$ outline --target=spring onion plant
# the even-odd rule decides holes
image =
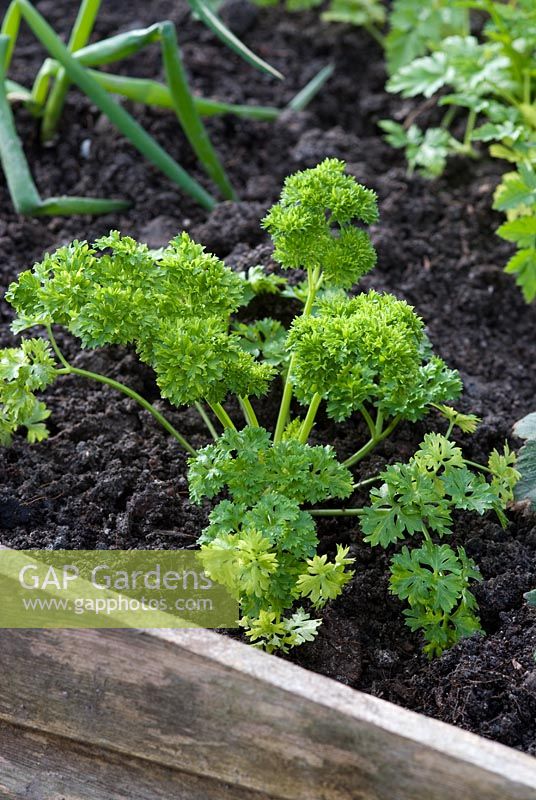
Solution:
[[[483,513],[493,509],[504,524],[504,510],[517,478],[512,453],[493,451],[487,465],[472,464],[451,438],[455,427],[471,433],[479,420],[447,405],[461,393],[460,376],[433,353],[421,320],[408,303],[373,290],[353,296],[349,293],[377,259],[367,228],[378,219],[376,195],[345,173],[345,163],[329,158],[318,166],[287,178],[280,198],[262,222],[274,242],[274,257],[284,269],[305,271],[306,281],[285,291],[301,301],[301,311],[287,330],[277,320],[237,321],[234,314],[257,291],[281,291],[283,277],[262,275],[258,267],[241,276],[182,233],[158,254],[116,231],[92,244],[76,241],[48,255],[9,287],[7,299],[17,313],[12,329],[16,334],[37,326],[45,335],[22,339],[21,346],[0,351],[0,438],[6,446],[21,427],[32,443],[46,438],[48,410],[38,394],[67,374],[103,383],[135,400],[159,422],[189,456],[190,497],[196,503],[214,499],[208,525],[199,537],[205,571],[239,598],[246,635],[255,645],[282,651],[315,637],[324,605],[339,595],[352,578],[350,548],[338,546],[332,557],[318,551],[317,518],[325,516],[346,517],[355,523],[354,537],[392,551],[390,591],[405,602],[408,625],[423,634],[427,653],[436,655],[462,637],[480,629],[472,585],[480,572],[461,546],[450,545],[457,510]],[[58,325],[91,349],[113,344],[134,347],[141,361],[153,368],[160,393],[174,406],[196,406],[213,441],[197,451],[162,414],[129,387],[68,360],[55,339]],[[402,423],[423,420],[431,411],[445,418],[444,433],[429,433],[408,463],[393,463],[373,477],[359,477],[362,461]],[[341,460],[329,442],[310,443],[320,411],[336,422],[350,424],[355,439],[354,452]],[[265,395],[275,382],[281,387],[278,419],[271,431],[255,409],[255,398]],[[372,485],[369,504],[357,506],[355,492]],[[227,403],[234,395],[243,417],[242,424]]]
[[[11,0],[0,29],[0,160],[16,210],[21,213],[38,215],[87,213],[96,214],[120,210],[127,205],[121,201],[71,197],[41,198],[30,173],[16,129],[11,108],[12,103],[21,102],[40,120],[42,141],[48,141],[56,135],[66,96],[71,84],[75,84],[110,120],[135,147],[173,182],[208,210],[215,206],[216,200],[172,158],[111,95],[118,95],[143,104],[172,110],[207,175],[224,198],[233,199],[237,196],[208,135],[201,117],[229,113],[254,119],[275,120],[281,109],[269,107],[243,106],[194,97],[186,75],[173,23],[165,21],[141,30],[134,30],[88,45],[102,0],[82,0],[68,43],[64,44],[46,20],[28,0]],[[32,87],[28,89],[7,78],[22,20],[26,23],[49,55],[38,72]],[[113,74],[99,69],[136,54],[151,43],[160,46],[165,75],[165,83]],[[189,0],[192,9],[226,44],[254,66],[277,77],[283,76],[248,49],[228,30],[203,0]],[[295,109],[304,107],[329,77],[331,70],[325,67],[289,106]]]

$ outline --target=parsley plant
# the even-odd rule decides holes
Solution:
[[[377,196],[344,172],[344,162],[329,158],[320,165],[287,178],[280,198],[262,222],[273,238],[275,259],[286,269],[304,269],[308,280],[292,292],[304,305],[287,332],[276,320],[264,319],[248,325],[234,320],[234,313],[259,289],[278,292],[284,279],[263,279],[257,267],[246,276],[237,274],[183,233],[157,254],[115,231],[91,245],[76,241],[48,256],[9,287],[7,298],[18,314],[12,328],[17,333],[39,325],[48,338],[25,338],[19,347],[0,351],[0,440],[8,445],[19,428],[25,428],[30,443],[46,438],[47,409],[37,394],[66,374],[96,380],[127,394],[152,414],[189,454],[190,495],[193,501],[217,500],[201,538],[201,558],[208,575],[226,586],[240,600],[244,632],[255,645],[282,651],[315,637],[322,606],[339,595],[352,576],[349,548],[338,546],[333,558],[318,554],[317,516],[355,516],[367,543],[393,549],[391,591],[408,604],[407,624],[424,633],[427,653],[436,654],[479,626],[471,582],[479,578],[477,568],[462,549],[449,546],[454,510],[497,511],[501,520],[517,476],[510,452],[492,453],[487,466],[472,465],[450,439],[454,426],[470,433],[478,420],[445,404],[461,394],[460,376],[432,353],[422,321],[407,303],[373,290],[353,297],[348,292],[377,260],[366,226],[378,221]],[[175,406],[192,405],[198,409],[214,441],[197,452],[159,411],[129,387],[68,362],[58,346],[52,329],[61,325],[90,349],[112,344],[133,346],[141,360],[153,368],[162,396]],[[429,434],[408,464],[391,464],[379,475],[359,482],[352,470],[402,422],[424,419],[432,407],[448,420],[445,435]],[[331,445],[311,445],[309,441],[320,407],[335,421],[363,419],[369,434],[342,463]],[[282,381],[280,409],[273,434],[260,424],[251,400],[265,394],[278,375]],[[354,508],[351,499],[357,488],[376,483],[368,507]],[[240,428],[224,405],[230,394],[237,396],[246,424]],[[347,502],[343,508],[317,507],[336,498]]]
[[[386,88],[405,97],[422,97],[447,109],[439,126],[422,130],[415,122],[416,114],[412,113],[404,125],[387,119],[380,123],[390,144],[405,151],[410,171],[417,169],[427,177],[436,177],[443,172],[448,157],[454,153],[476,158],[478,152],[474,145],[483,142],[489,145],[491,155],[511,163],[514,169],[505,173],[495,193],[494,208],[506,213],[507,220],[497,231],[498,235],[516,245],[517,251],[506,265],[506,271],[514,275],[528,303],[536,298],[536,72],[534,68],[536,53],[536,7],[533,0],[516,0],[506,3],[489,0],[466,0],[455,13],[464,13],[462,6],[483,13],[486,19],[481,38],[468,34],[462,19],[457,20],[461,28],[453,35],[433,36],[415,51],[416,57],[408,64],[405,58],[391,60],[394,70]],[[391,37],[399,36],[402,47],[408,40],[406,24],[393,11]],[[453,134],[453,126],[462,115],[465,121],[463,138],[459,139]]]

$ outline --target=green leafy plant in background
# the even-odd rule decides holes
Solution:
[[[515,496],[517,500],[529,502],[533,508],[536,508],[536,412],[532,412],[514,424],[514,434],[525,441],[518,454],[518,466],[520,477],[515,489]],[[536,606],[536,589],[525,594],[525,598],[530,606]]]
[[[381,31],[386,19],[386,12],[381,0],[330,0],[330,4],[321,16],[324,21],[346,23],[365,28],[383,47],[384,37]],[[317,8],[323,4],[323,0],[285,0],[284,5],[289,12],[298,12]],[[279,0],[252,0],[257,6],[275,6],[279,5]]]
[[[288,177],[279,200],[262,222],[274,242],[274,258],[286,269],[304,269],[308,279],[292,295],[302,300],[302,309],[287,332],[278,321],[267,319],[245,324],[234,316],[256,290],[282,291],[282,276],[262,278],[258,267],[241,276],[182,233],[158,254],[115,231],[91,245],[76,241],[48,256],[9,287],[7,298],[17,313],[13,326],[15,334],[40,325],[48,338],[25,338],[20,347],[0,351],[0,439],[7,445],[21,426],[31,443],[45,438],[48,412],[38,394],[64,375],[97,380],[129,396],[155,417],[188,453],[190,495],[193,501],[217,500],[201,538],[201,557],[207,574],[227,587],[240,600],[244,632],[255,645],[280,651],[313,638],[321,621],[317,612],[351,580],[349,549],[339,546],[333,559],[318,553],[317,516],[354,517],[369,545],[393,548],[390,591],[408,604],[407,623],[424,634],[430,656],[480,627],[470,586],[479,577],[477,568],[461,547],[450,547],[454,510],[495,511],[502,522],[517,477],[511,452],[493,452],[486,467],[470,463],[450,438],[455,427],[470,433],[479,421],[446,405],[462,392],[459,375],[433,354],[421,320],[406,302],[372,291],[352,297],[348,291],[374,266],[377,257],[366,228],[379,219],[375,194],[344,172],[344,162],[329,158],[315,168]],[[156,408],[124,384],[69,363],[59,348],[52,327],[61,326],[88,348],[130,344],[144,363],[152,367],[162,396],[174,406],[192,405],[198,409],[214,441],[197,451]],[[428,434],[410,462],[390,465],[381,474],[357,481],[352,470],[403,421],[421,421],[433,409],[446,419],[445,434]],[[334,421],[352,420],[356,439],[355,451],[342,462],[331,445],[309,443],[320,408]],[[273,434],[261,424],[251,402],[281,380],[281,402]],[[236,397],[246,425],[240,428],[225,406],[230,394]],[[353,493],[374,483],[368,507],[354,507]],[[367,428],[367,438],[358,440],[359,420]],[[344,507],[321,506],[338,499],[345,501]]]
[[[536,607],[536,589],[525,594],[525,598],[530,606],[532,606]],[[536,651],[534,654],[534,658],[536,661]]]
[[[516,487],[516,498],[519,500],[529,500],[536,509],[536,413],[533,412],[517,422],[514,427],[514,434],[525,441],[525,443],[520,450],[518,458],[518,464],[521,475],[520,479]]]
[[[42,141],[49,141],[56,133],[67,93],[71,84],[75,83],[144,156],[185,192],[207,209],[211,209],[217,201],[170,156],[111,95],[118,95],[140,103],[173,110],[191,146],[207,174],[224,198],[232,199],[237,196],[208,135],[201,117],[228,113],[261,120],[275,120],[281,111],[275,108],[231,104],[194,97],[187,79],[173,23],[165,21],[140,30],[134,30],[88,45],[103,0],[82,0],[67,47],[29,0],[13,0],[7,9],[0,31],[0,159],[15,208],[20,213],[39,215],[101,214],[121,210],[127,206],[123,201],[73,197],[41,198],[33,180],[14,124],[11,103],[22,102],[41,122]],[[7,79],[21,21],[25,22],[49,54],[38,73],[31,90]],[[166,83],[117,75],[97,69],[133,55],[154,42],[161,46]],[[247,48],[225,27],[204,0],[189,0],[192,10],[228,46],[252,65],[276,77],[282,77],[277,71]],[[288,105],[297,111],[306,105],[332,73],[327,67]]]
[[[392,61],[394,71],[387,85],[388,90],[406,97],[422,97],[447,109],[439,127],[419,128],[412,113],[405,125],[387,119],[380,123],[390,144],[405,151],[410,170],[416,169],[429,178],[442,174],[449,155],[458,154],[475,157],[479,154],[474,145],[485,142],[492,156],[510,162],[514,167],[504,175],[495,193],[494,208],[505,213],[508,220],[496,231],[501,237],[516,244],[517,251],[506,265],[506,271],[514,275],[528,303],[536,297],[536,74],[536,7],[533,0],[516,0],[507,4],[490,0],[467,0],[459,9],[473,9],[486,18],[481,39],[461,32],[445,38],[433,37],[426,46],[430,52],[407,63]],[[460,140],[452,133],[461,115],[465,115],[464,134]],[[397,16],[393,13],[391,35],[395,36]],[[405,29],[399,29],[401,41]]]
[[[393,0],[388,20],[389,29],[384,41],[388,73],[393,74],[402,67],[436,47],[447,37],[453,35],[467,35],[469,31],[469,22],[468,11],[463,5],[452,0],[431,0],[425,3],[420,0]]]

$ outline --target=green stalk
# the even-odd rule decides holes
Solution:
[[[17,134],[13,117],[6,92],[4,65],[10,44],[10,39],[5,35],[0,35],[0,162],[5,173],[8,189],[17,213],[30,214],[40,205],[41,199],[32,178],[22,147],[20,140]]]
[[[213,147],[204,125],[198,113],[186,76],[179,49],[174,25],[170,22],[164,22],[161,26],[161,42],[163,59],[167,83],[171,94],[176,115],[192,147],[205,169],[207,173],[218,187],[225,198],[233,200],[237,199],[236,195],[216,152]]]
[[[3,19],[0,31],[0,35],[9,37],[9,42],[6,49],[1,56],[1,65],[7,75],[20,27],[21,15],[19,7],[18,0],[13,0],[10,4]]]
[[[489,474],[493,474],[492,470],[490,469],[486,466],[470,460],[464,459],[464,463],[475,468],[476,468]]]
[[[101,215],[123,211],[131,207],[130,202],[122,200],[115,200],[69,196],[60,196],[58,197],[53,197],[42,200],[38,208],[33,211],[33,216],[46,216]]]
[[[315,419],[323,397],[317,392],[314,395],[312,399],[306,416],[302,424],[298,440],[303,444],[307,443],[311,431],[314,425]]]
[[[70,80],[64,68],[60,70],[45,107],[41,131],[41,138],[43,142],[49,141],[56,133],[60,117],[62,113],[66,97],[70,84]],[[86,45],[91,35],[101,4],[101,0],[82,0],[71,34],[68,44],[69,51],[73,52]]]
[[[428,543],[432,543],[432,540],[430,535],[426,526],[422,525],[422,532],[425,539]],[[433,573],[436,574],[438,573]]]
[[[207,403],[212,410],[225,429],[229,429],[236,430],[236,427],[226,411],[220,403]]]
[[[23,86],[9,79],[4,80],[7,97],[10,102],[17,101],[21,101],[25,103],[32,103],[32,96],[30,91]]]
[[[348,508],[338,508],[334,509],[326,508],[320,508],[318,509],[309,510],[306,512],[316,517],[327,516],[339,517],[348,516],[359,516],[364,514],[364,509]]]
[[[354,483],[353,487],[354,491],[361,488],[365,487],[380,480],[381,480],[381,475],[377,475],[370,478]]]
[[[246,420],[247,424],[253,427],[260,427],[256,414],[250,401],[248,396],[244,397],[239,397],[239,401],[244,413]]]
[[[213,32],[224,44],[235,52],[242,58],[253,66],[277,78],[282,79],[282,74],[248,48],[224,25],[220,19],[203,0],[188,0],[190,6],[194,12]]]
[[[213,439],[216,441],[218,440],[218,434],[205,410],[203,406],[200,402],[196,401],[194,404],[196,409],[201,417]]]
[[[443,117],[440,124],[440,128],[448,130],[450,126],[454,119],[458,109],[455,105],[450,105]]]
[[[279,443],[282,439],[283,433],[286,426],[291,404],[293,393],[292,374],[295,363],[295,355],[293,354],[290,359],[289,365],[283,391],[282,399],[274,435],[274,443]],[[309,267],[308,272],[308,293],[302,316],[306,317],[310,315],[321,279],[321,268],[318,267],[313,270]]]
[[[19,138],[17,134],[11,108],[7,98],[5,76],[3,71],[4,57],[9,40],[6,36],[0,35],[0,163],[3,169],[14,207],[17,213],[38,216],[48,215],[103,214],[123,210],[128,207],[128,203],[120,201],[75,197],[59,197],[42,200],[33,179]]]
[[[50,26],[27,0],[17,0],[23,16],[35,35],[43,44],[52,56],[64,67],[72,82],[77,84],[82,91],[86,94],[148,160],[164,172],[168,177],[208,210],[212,210],[216,204],[214,198],[205,191],[201,185],[187,174],[122,107],[110,98],[108,94],[87,72],[70,53]]]
[[[364,418],[370,433],[373,438],[375,436],[376,430],[375,424],[370,414],[363,404],[359,410]]]
[[[378,409],[375,425],[375,435],[379,437],[382,433],[383,429],[383,414],[380,409],[379,411]]]
[[[189,453],[195,457],[196,451],[188,442],[166,419],[156,408],[136,392],[125,385],[113,379],[103,375],[89,371],[73,367],[65,358],[58,345],[54,336],[50,325],[45,325],[51,345],[63,368],[57,371],[58,374],[63,375],[73,374],[93,380],[109,386],[124,394],[135,401],[152,415],[169,434]]]
[[[471,139],[477,117],[477,113],[475,109],[471,109],[468,115],[464,137],[463,142],[463,148],[468,152],[472,151]]]
[[[348,468],[352,466],[364,458],[370,452],[376,447],[380,440],[381,439],[376,438],[372,438],[355,453],[350,457],[343,462],[343,466],[348,467]]]
[[[118,94],[130,100],[150,106],[174,110],[174,104],[170,90],[166,85],[150,79],[134,78],[108,73],[103,73],[97,70],[88,69],[88,73],[105,89],[112,94]],[[193,100],[196,110],[202,116],[207,117],[226,114],[232,114],[238,117],[267,121],[275,121],[280,114],[280,110],[274,107],[240,105],[207,99],[193,96]]]
[[[330,64],[323,68],[314,76],[312,80],[308,82],[288,104],[287,108],[296,111],[304,110],[311,101],[318,93],[325,83],[330,78],[334,71],[334,65]]]
[[[55,76],[60,69],[59,65],[54,60],[47,58],[43,63],[37,74],[32,87],[31,94],[33,102],[42,110],[45,105],[48,94],[51,78]]]
[[[530,106],[531,100],[531,73],[529,69],[523,69],[523,103]]]
[[[129,31],[87,45],[78,49],[74,55],[82,66],[101,66],[119,61],[134,55],[147,46],[160,40],[160,24],[156,23],[146,28]]]
[[[376,426],[376,434],[364,445],[355,453],[343,462],[343,466],[344,466],[349,468],[364,458],[370,452],[382,441],[390,435],[399,423],[402,417],[398,416],[395,416],[384,430],[382,429],[383,419],[379,411]]]
[[[385,47],[385,40],[386,38],[380,31],[373,23],[365,23],[363,26],[367,32],[371,35],[383,50]]]

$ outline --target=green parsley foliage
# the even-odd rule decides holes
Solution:
[[[226,489],[230,498],[222,500],[211,512],[209,525],[201,536],[201,558],[206,572],[214,580],[224,584],[240,601],[245,616],[250,622],[258,619],[262,612],[264,621],[269,620],[278,626],[289,624],[281,614],[292,607],[297,600],[309,599],[314,608],[320,608],[338,595],[352,575],[345,569],[354,559],[347,559],[347,551],[340,547],[333,562],[315,554],[318,541],[313,517],[299,507],[304,503],[314,504],[334,497],[347,498],[353,491],[352,474],[338,462],[332,448],[303,444],[292,438],[273,444],[269,432],[259,427],[248,427],[241,431],[227,430],[215,444],[205,447],[190,461],[189,480],[191,499],[198,504],[205,497],[211,498]]]
[[[416,124],[411,124],[407,130],[402,125],[391,120],[383,120],[378,124],[386,134],[385,139],[393,148],[404,149],[410,175],[416,170],[426,177],[433,178],[442,174],[445,168],[448,156],[459,149],[459,144],[448,131],[440,128],[430,128],[423,132]]]
[[[454,375],[439,358],[427,363],[423,358],[425,338],[422,321],[408,304],[390,295],[382,295],[371,291],[350,299],[346,297],[318,301],[316,315],[296,319],[291,328],[288,339],[289,351],[295,355],[294,382],[297,398],[303,402],[310,402],[316,392],[326,400],[328,415],[339,421],[345,419],[365,404],[374,405],[385,417],[398,415],[402,418],[416,419],[425,415],[429,402],[452,399],[460,392],[459,379],[449,380]]]
[[[367,29],[374,35],[377,26],[382,27],[386,18],[385,8],[379,0],[332,0],[329,7],[322,15],[322,19],[329,22],[334,22],[350,24]]]
[[[324,21],[355,25],[364,28],[382,44],[383,38],[379,30],[386,20],[386,12],[381,0],[332,0],[321,16]],[[286,10],[290,12],[296,12],[314,9],[322,5],[323,0],[282,0]],[[278,5],[279,0],[252,0],[255,4],[263,7]]]
[[[0,351],[0,445],[11,445],[13,435],[21,426],[27,430],[27,438],[30,443],[39,442],[47,438],[48,434],[45,422],[50,413],[44,404],[36,397],[35,392],[43,390],[55,381],[57,375],[56,364],[50,346],[43,339],[27,339],[22,342],[20,348],[11,348]]]
[[[18,313],[12,328],[17,333],[42,325],[49,339],[24,338],[19,348],[0,350],[0,443],[9,444],[20,427],[31,443],[46,437],[47,408],[36,395],[65,374],[94,379],[126,394],[157,420],[189,454],[189,491],[193,503],[214,502],[200,540],[200,558],[209,577],[225,586],[241,605],[240,625],[253,646],[284,651],[315,638],[323,606],[338,597],[351,580],[353,559],[347,546],[320,555],[316,519],[329,514],[359,516],[365,540],[373,546],[404,546],[393,558],[391,590],[407,603],[407,624],[424,634],[427,652],[433,655],[478,628],[475,601],[468,587],[479,575],[464,551],[436,541],[452,534],[453,512],[496,512],[505,525],[503,508],[512,498],[518,475],[511,452],[492,452],[483,477],[448,438],[455,427],[471,433],[479,420],[446,405],[461,394],[460,376],[433,353],[422,322],[411,306],[391,295],[370,291],[352,296],[347,291],[375,264],[376,256],[366,227],[379,219],[375,194],[346,173],[344,162],[331,158],[286,180],[280,199],[262,222],[273,238],[276,258],[285,269],[304,268],[307,279],[295,288],[255,267],[245,275],[236,273],[183,232],[157,253],[115,231],[91,244],[76,241],[48,255],[10,286],[6,297]],[[176,406],[194,405],[214,442],[196,450],[154,406],[126,385],[69,363],[57,345],[52,326],[62,326],[88,349],[128,345],[152,368],[162,396]],[[432,408],[448,422],[447,435],[429,434],[409,463],[390,465],[371,482],[383,481],[372,493],[369,507],[354,508],[353,495],[361,485],[350,471],[403,421],[422,420]],[[330,444],[308,444],[320,408],[335,420],[362,420],[370,436],[342,464]],[[291,297],[302,305],[288,331],[279,320],[236,318],[240,308],[259,292]],[[259,422],[251,398],[282,388],[281,403],[273,433]],[[241,428],[224,407],[232,394],[246,422]],[[349,504],[343,509],[329,507],[337,498]],[[223,431],[216,430],[211,411]]]
[[[207,253],[185,233],[177,237],[155,258],[146,246],[114,231],[91,247],[85,242],[75,242],[49,255],[31,271],[24,272],[8,291],[7,298],[20,315],[13,328],[17,331],[36,324],[60,324],[80,338],[84,347],[93,348],[111,344],[133,344],[142,360],[154,368],[162,395],[176,405],[187,404],[205,398],[212,402],[221,402],[230,391],[243,396],[264,394],[273,373],[268,364],[259,364],[241,345],[240,338],[229,330],[230,316],[243,302],[244,282],[217,258]]]
[[[256,358],[261,357],[263,361],[273,367],[280,367],[288,362],[288,355],[286,349],[287,332],[280,321],[269,318],[264,318],[253,323],[234,323],[233,328],[240,336],[240,344],[245,351]]]
[[[516,172],[510,172],[505,174],[495,194],[494,208],[505,212],[508,219],[497,231],[498,235],[505,240],[515,243],[517,250],[505,267],[506,272],[516,275],[516,282],[520,287],[527,302],[533,301],[536,297],[536,173],[534,165],[521,163]],[[536,148],[536,134],[534,144]]]
[[[321,268],[324,276],[324,284],[348,289],[365,274],[372,269],[376,262],[376,254],[367,232],[353,223],[359,222],[369,225],[378,220],[377,198],[374,192],[357,183],[353,177],[344,173],[345,163],[337,159],[327,159],[315,168],[296,173],[286,179],[279,203],[272,207],[262,224],[271,234],[274,244],[274,258],[285,268]]]
[[[465,33],[469,24],[467,10],[449,0],[431,0],[425,4],[420,0],[394,0],[389,18],[389,31],[385,40],[385,48],[388,70],[391,75],[418,57],[422,56],[435,45],[441,43],[447,36]]]
[[[390,587],[393,594],[408,602],[409,608],[404,611],[408,626],[415,631],[422,631],[426,642],[424,650],[430,657],[438,655],[464,637],[482,630],[477,615],[477,602],[469,587],[471,581],[480,580],[481,576],[473,561],[468,558],[462,547],[455,552],[449,545],[440,545],[427,542],[422,546],[409,552],[406,546],[392,560]]]
[[[498,235],[516,245],[517,250],[506,265],[506,271],[514,276],[528,303],[536,298],[536,114],[534,100],[536,93],[536,6],[532,0],[518,0],[514,4],[493,0],[468,0],[456,8],[452,3],[431,3],[425,8],[415,0],[397,0],[391,16],[391,31],[387,38],[387,52],[391,54],[391,75],[386,88],[405,97],[436,98],[437,104],[447,108],[440,126],[423,130],[414,122],[415,114],[411,114],[406,125],[386,119],[379,123],[392,147],[404,149],[410,171],[416,169],[431,179],[443,173],[449,155],[458,154],[477,157],[479,143],[488,144],[491,156],[513,163],[516,170],[505,174],[496,192],[494,208],[506,212],[507,220],[497,231]],[[480,37],[468,35],[466,22],[458,21],[460,27],[449,35],[448,27],[437,26],[429,36],[419,37],[416,48],[412,47],[411,20],[428,16],[440,22],[440,6],[450,6],[453,14],[466,14],[469,8],[484,14],[485,23]],[[465,131],[461,142],[452,132],[453,122],[461,117],[465,115]],[[399,14],[407,5],[408,15]]]
[[[411,630],[422,630],[426,641],[425,652],[435,656],[464,636],[480,629],[477,614],[477,603],[469,588],[471,580],[479,580],[480,576],[475,564],[467,557],[462,547],[454,551],[449,544],[437,544],[431,536],[443,537],[453,535],[453,512],[457,510],[472,511],[481,515],[491,510],[497,513],[501,522],[505,521],[502,509],[513,497],[513,488],[519,476],[513,466],[516,457],[506,447],[504,453],[493,452],[488,463],[491,481],[468,467],[460,448],[440,434],[427,434],[419,449],[407,464],[392,464],[381,475],[384,483],[371,491],[371,505],[363,510],[361,527],[365,540],[373,546],[387,547],[416,536],[423,542],[421,546],[410,551],[406,545],[391,560],[391,592],[410,605],[405,614]]]

